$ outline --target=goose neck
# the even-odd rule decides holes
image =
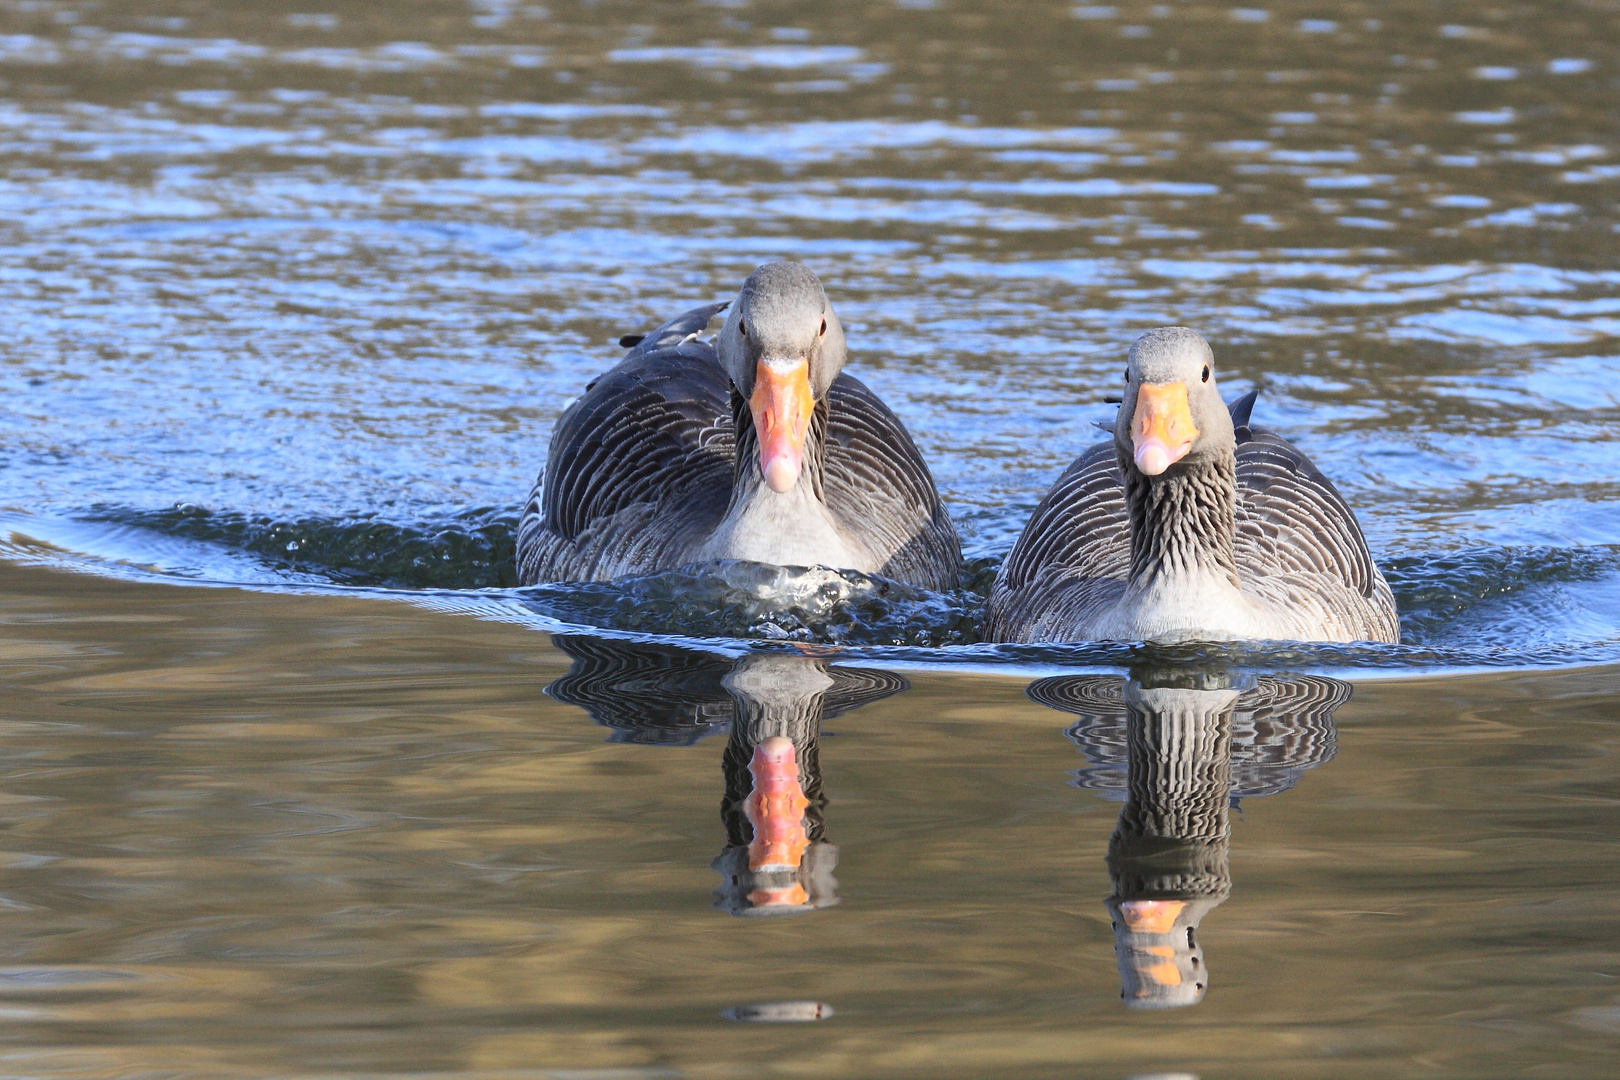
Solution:
[[[1120,468],[1124,476],[1131,545],[1130,583],[1137,587],[1161,577],[1215,578],[1239,588],[1233,545],[1236,502],[1235,453],[1229,452],[1206,459],[1187,461],[1160,476],[1148,477],[1137,471],[1127,455],[1121,454]]]

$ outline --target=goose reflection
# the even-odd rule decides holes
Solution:
[[[594,721],[613,730],[609,741],[668,746],[690,745],[721,730],[730,732],[722,760],[724,791],[720,808],[727,844],[710,866],[721,876],[715,906],[740,917],[799,914],[838,903],[837,846],[826,840],[826,807],[819,756],[822,722],[910,688],[905,679],[886,671],[833,666],[825,659],[790,651],[754,652],[737,659],[680,647],[570,635],[554,635],[554,644],[574,659],[570,671],[545,689],[549,697],[585,708]]]
[[[1067,676],[1039,680],[1026,691],[1034,701],[1081,717],[1068,731],[1092,764],[1076,773],[1076,784],[1125,800],[1106,855],[1112,890],[1105,902],[1114,929],[1123,1000],[1132,1008],[1157,1009],[1194,1005],[1203,999],[1210,980],[1198,934],[1202,919],[1230,896],[1230,810],[1240,798],[1272,795],[1292,789],[1304,771],[1330,761],[1336,750],[1332,713],[1350,697],[1351,687],[1337,680],[1310,676],[1244,679],[1230,675],[1141,669],[1124,679],[1108,676]]]

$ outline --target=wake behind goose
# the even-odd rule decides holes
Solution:
[[[693,309],[641,339],[626,339],[632,350],[618,365],[589,384],[584,395],[564,413],[553,432],[546,469],[529,498],[517,536],[519,579],[524,585],[556,581],[602,581],[722,560],[857,570],[936,590],[954,585],[961,562],[960,543],[922,457],[899,419],[862,383],[842,371],[846,358],[844,331],[817,277],[800,263],[764,264],[746,280],[715,342],[697,337],[726,303]]]
[[[1171,327],[1148,331],[1131,347],[1114,437],[1085,451],[1049,490],[999,571],[987,602],[986,635],[990,640],[1029,642],[1065,640],[1174,641],[1200,640],[1399,641],[1399,624],[1392,592],[1372,558],[1354,514],[1328,479],[1289,441],[1248,423],[1254,392],[1227,407],[1218,394],[1209,344],[1189,328]]]

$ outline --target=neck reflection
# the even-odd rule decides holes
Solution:
[[[720,808],[727,844],[710,865],[721,877],[714,906],[737,916],[796,915],[838,903],[837,846],[826,840],[826,807],[820,764],[821,722],[910,688],[902,677],[880,670],[834,667],[824,659],[793,652],[755,652],[736,659],[684,648],[573,635],[554,635],[553,642],[574,659],[570,671],[545,689],[552,698],[585,708],[595,721],[614,730],[609,741],[683,747],[722,730],[730,732],[722,760],[724,791]]]
[[[1137,669],[1126,679],[1107,676],[1066,676],[1037,681],[1027,691],[1032,700],[1081,717],[1068,731],[1092,763],[1076,774],[1076,783],[1125,800],[1106,855],[1112,891],[1104,902],[1113,927],[1123,1002],[1131,1008],[1158,1009],[1191,1006],[1202,1000],[1211,981],[1198,936],[1201,920],[1230,896],[1230,809],[1241,797],[1260,797],[1290,790],[1304,771],[1331,760],[1336,748],[1332,712],[1350,696],[1350,686],[1336,680],[1311,676],[1243,678],[1229,674]]]

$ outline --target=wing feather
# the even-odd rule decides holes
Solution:
[[[1238,487],[1233,552],[1246,586],[1276,603],[1296,606],[1308,596],[1323,604],[1360,639],[1395,640],[1399,633],[1392,593],[1373,560],[1355,515],[1332,483],[1296,446],[1266,429],[1245,425],[1238,434],[1236,479]]]
[[[604,580],[665,557],[715,528],[729,503],[735,455],[729,384],[709,343],[686,339],[644,352],[639,345],[624,361],[591,383],[584,394],[558,421],[551,439],[547,468],[532,491],[519,528],[519,579],[525,584],[556,580]]]
[[[1074,461],[1044,497],[998,572],[987,606],[986,632],[991,639],[1030,640],[1041,637],[1043,625],[1073,625],[1114,602],[1122,592],[1130,564],[1129,520],[1114,443],[1106,440],[1089,448]]]
[[[836,378],[829,389],[823,497],[835,520],[870,549],[888,555],[881,574],[932,588],[954,587],[961,564],[960,541],[938,495],[931,473],[902,422],[868,387],[845,372]]]

